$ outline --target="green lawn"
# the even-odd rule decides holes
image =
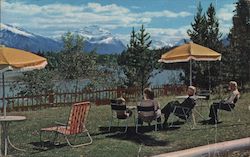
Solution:
[[[217,127],[213,125],[203,125],[199,122],[192,131],[188,126],[192,123],[182,124],[178,129],[166,129],[155,132],[149,127],[143,128],[142,134],[136,134],[134,125],[133,116],[130,120],[130,126],[126,134],[122,134],[118,132],[119,128],[113,128],[110,133],[107,130],[110,114],[110,106],[96,106],[92,103],[88,119],[87,127],[91,134],[93,139],[93,144],[88,146],[77,148],[71,148],[65,144],[64,138],[59,138],[60,144],[58,145],[51,145],[43,150],[38,147],[39,143],[39,128],[52,126],[54,121],[66,122],[69,114],[70,107],[51,108],[37,111],[21,112],[17,113],[13,112],[7,115],[23,115],[27,117],[27,120],[23,122],[11,123],[9,133],[12,141],[17,146],[26,149],[26,152],[21,152],[10,149],[9,154],[16,156],[38,156],[60,157],[64,156],[71,157],[105,157],[107,156],[122,157],[148,156],[199,146],[224,141],[242,138],[250,136],[250,112],[249,108],[250,104],[250,93],[246,94],[243,94],[237,104],[236,111],[237,116],[233,116],[231,112],[222,111],[220,119],[224,122],[217,125]],[[202,104],[206,107],[198,107],[196,108],[206,119],[208,114],[208,106],[213,100],[209,102],[203,101]],[[170,100],[174,100],[173,97],[162,97],[158,99],[162,107]],[[201,116],[196,115],[196,119],[198,122],[202,120]],[[241,122],[237,122],[239,118]],[[128,104],[133,106],[133,103]]]

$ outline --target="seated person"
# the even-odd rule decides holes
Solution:
[[[146,122],[150,123],[152,120],[157,119],[157,122],[160,122],[161,120],[161,112],[159,103],[154,98],[154,92],[149,88],[145,88],[143,92],[144,100],[138,105],[146,107],[154,106],[155,111],[153,112],[146,112],[140,111],[142,112],[138,113],[138,122],[139,124],[143,124],[143,121]]]
[[[221,102],[214,102],[210,107],[210,111],[209,116],[210,118],[209,123],[214,124],[216,124],[218,121],[218,117],[217,113],[218,109],[229,111],[235,107],[235,103],[234,102],[236,98],[237,100],[240,96],[240,94],[237,88],[237,83],[235,81],[231,81],[230,80],[229,85],[228,89],[230,90],[230,95],[226,98],[225,99],[220,101]]]
[[[117,110],[116,112],[117,118],[123,119],[124,118],[130,117],[132,115],[132,111],[128,109],[125,110],[127,111],[119,111]],[[126,105],[126,101],[125,100],[122,96],[116,99],[117,106],[118,105]]]
[[[167,121],[170,115],[173,111],[175,107],[175,106],[186,107],[192,109],[193,109],[196,103],[194,98],[191,96],[194,96],[196,91],[196,88],[193,86],[189,86],[187,90],[188,98],[187,98],[181,103],[178,101],[173,101],[168,103],[161,111],[164,115],[165,119],[163,125],[165,128],[167,125]]]

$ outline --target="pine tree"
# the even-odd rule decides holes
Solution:
[[[118,64],[121,65],[125,75],[126,75],[128,79],[127,78],[126,84],[128,87],[135,86],[136,84],[136,77],[133,76],[137,76],[136,75],[137,59],[135,59],[137,54],[136,50],[137,44],[136,33],[133,27],[130,36],[130,41],[128,46],[127,44],[127,50],[123,51],[119,57],[118,58]]]
[[[222,35],[219,30],[219,22],[216,16],[216,13],[215,8],[211,3],[207,10],[207,32],[207,38],[206,42],[204,46],[208,47],[209,48],[218,52],[220,52],[221,49],[222,51],[222,44],[221,39]],[[207,66],[206,71],[205,69],[204,75],[207,76],[207,79],[205,80],[209,80],[210,87],[211,86],[215,86],[219,84],[220,82],[220,77],[217,76],[220,76],[220,62],[208,62],[206,66]],[[208,78],[209,75],[210,78]]]
[[[138,43],[137,47],[136,45],[137,55],[137,60],[138,60],[140,64],[138,64],[138,75],[137,75],[139,80],[138,81],[140,87],[142,92],[145,87],[149,86],[149,82],[148,81],[151,76],[152,76],[151,74],[154,68],[154,60],[153,55],[149,49],[150,46],[152,42],[152,40],[150,40],[150,36],[149,33],[146,32],[144,27],[142,24],[142,26],[136,37],[137,37]]]
[[[201,3],[200,2],[197,8],[197,12],[194,18],[194,23],[191,23],[192,29],[188,29],[187,33],[190,37],[191,40],[195,43],[205,46],[207,42],[207,36],[208,32],[207,25],[207,21],[205,13],[203,13],[203,9],[201,5]],[[203,87],[208,87],[208,85],[206,85],[206,81],[203,80],[208,80],[206,77],[205,72],[206,68],[206,64],[201,62],[192,62],[193,72],[193,83],[198,86]],[[185,69],[185,76],[190,76],[189,75],[189,71],[187,66]],[[189,78],[187,77],[185,79],[186,84],[189,80]]]
[[[203,46],[207,47],[216,51],[220,50],[222,46],[220,39],[222,35],[219,31],[219,23],[217,18],[216,17],[216,12],[214,7],[211,3],[205,15],[204,13],[203,15],[201,3],[199,3],[196,16],[194,18],[194,23],[191,23],[192,29],[191,31],[190,28],[187,32],[193,42]],[[216,62],[211,63],[202,61],[204,62],[193,62],[193,72],[194,76],[193,80],[194,84],[195,84],[200,87],[207,88],[211,86],[211,85],[214,86],[219,83],[218,77],[219,73],[219,63],[214,63]],[[185,75],[188,75],[188,71],[186,68]]]
[[[141,29],[136,33],[133,27],[130,37],[130,42],[128,46],[128,49],[121,54],[118,60],[119,65],[121,65],[124,72],[128,79],[126,85],[129,86],[140,86],[142,90],[147,86],[149,85],[148,81],[154,68],[154,64],[153,53],[149,49],[151,42],[149,33],[147,33],[143,25],[142,25]]]
[[[250,81],[250,29],[250,5],[249,1],[245,0],[238,0],[236,7],[235,13],[236,13],[233,18],[233,28],[231,29],[230,38],[230,50],[226,55],[228,59],[232,61],[231,63],[227,62],[227,66],[231,69],[236,69],[233,74],[232,78],[238,80],[243,87],[246,83]]]
[[[201,3],[199,3],[197,10],[196,16],[194,18],[194,23],[191,23],[192,29],[193,30],[189,29],[187,32],[190,37],[190,38],[193,42],[204,46],[206,41],[207,41],[207,30],[206,17],[204,13],[203,15],[203,9],[201,5]]]
[[[211,3],[207,11],[207,40],[205,44],[205,46],[206,46],[214,50],[220,50],[222,45],[220,39],[222,35],[219,31],[219,23],[217,18],[216,17],[216,12],[214,7]]]

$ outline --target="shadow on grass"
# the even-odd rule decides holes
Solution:
[[[34,142],[28,143],[34,146],[33,150],[36,150],[42,152],[42,151],[46,151],[54,149],[62,148],[63,147],[68,146],[67,143],[61,143],[63,144],[56,143],[56,144],[50,141],[40,142],[41,141],[37,142]]]
[[[222,123],[221,121],[220,121],[216,123],[212,122],[209,120],[203,120],[198,122],[201,123],[203,125],[214,125]]]
[[[175,126],[179,125],[178,126],[186,124],[184,123],[186,122],[182,121],[176,120],[178,121],[174,121],[173,124],[173,125],[177,125]],[[168,125],[171,125],[171,123],[168,123]]]
[[[250,125],[250,123],[246,123],[236,122],[226,122],[220,121],[216,124],[210,123],[209,120],[205,120],[197,122],[200,123],[202,125],[209,125],[215,127],[235,127],[245,125]]]
[[[110,133],[105,137],[110,138],[115,138],[115,139],[131,141],[135,143],[142,144],[148,146],[165,146],[169,144],[169,142],[168,141],[155,139],[153,136],[145,134],[144,133],[150,132],[154,131],[154,126],[140,126],[138,129],[138,133],[135,132],[136,128],[134,127],[128,127],[127,131],[126,133],[122,133],[125,131],[125,127],[112,127],[109,133],[108,128],[109,127],[99,127],[99,130],[102,131],[103,134]],[[160,129],[159,131],[172,130],[176,130],[176,128],[170,128],[163,130],[164,129]]]

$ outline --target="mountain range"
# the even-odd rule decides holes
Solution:
[[[1,23],[0,28],[0,44],[6,46],[20,49],[33,52],[43,52],[50,51],[57,52],[63,49],[63,44],[61,40],[57,39],[53,39],[34,34],[21,28]],[[95,51],[100,54],[120,53],[127,48],[124,45],[121,40],[114,36],[108,31],[101,28],[97,26],[89,26],[79,30],[72,32],[73,34],[77,34],[84,37],[84,48],[85,52]]]
[[[35,34],[27,31],[21,28],[12,26],[7,24],[2,24],[1,22],[0,27],[0,44],[3,45],[14,48],[16,48],[24,50],[33,52],[46,51],[58,51],[62,48],[62,44],[59,42],[49,38],[38,35]]]
[[[57,52],[61,51],[63,48],[63,44],[60,38],[56,38],[54,39],[35,34],[18,27],[7,24],[0,23],[0,45],[4,45],[6,46],[20,49],[37,53],[38,52],[44,52],[48,51]],[[84,51],[87,52],[95,51],[99,54],[107,54],[120,53],[126,49],[126,47],[120,39],[107,30],[95,25],[91,25],[93,26],[84,27],[81,29],[71,32],[75,35],[79,35],[84,37]],[[169,47],[178,46],[190,41],[189,39],[182,39],[176,42],[163,41],[152,38],[152,43],[151,48],[156,49],[164,47]],[[225,38],[226,39],[222,39],[224,45],[227,45],[229,41]]]

